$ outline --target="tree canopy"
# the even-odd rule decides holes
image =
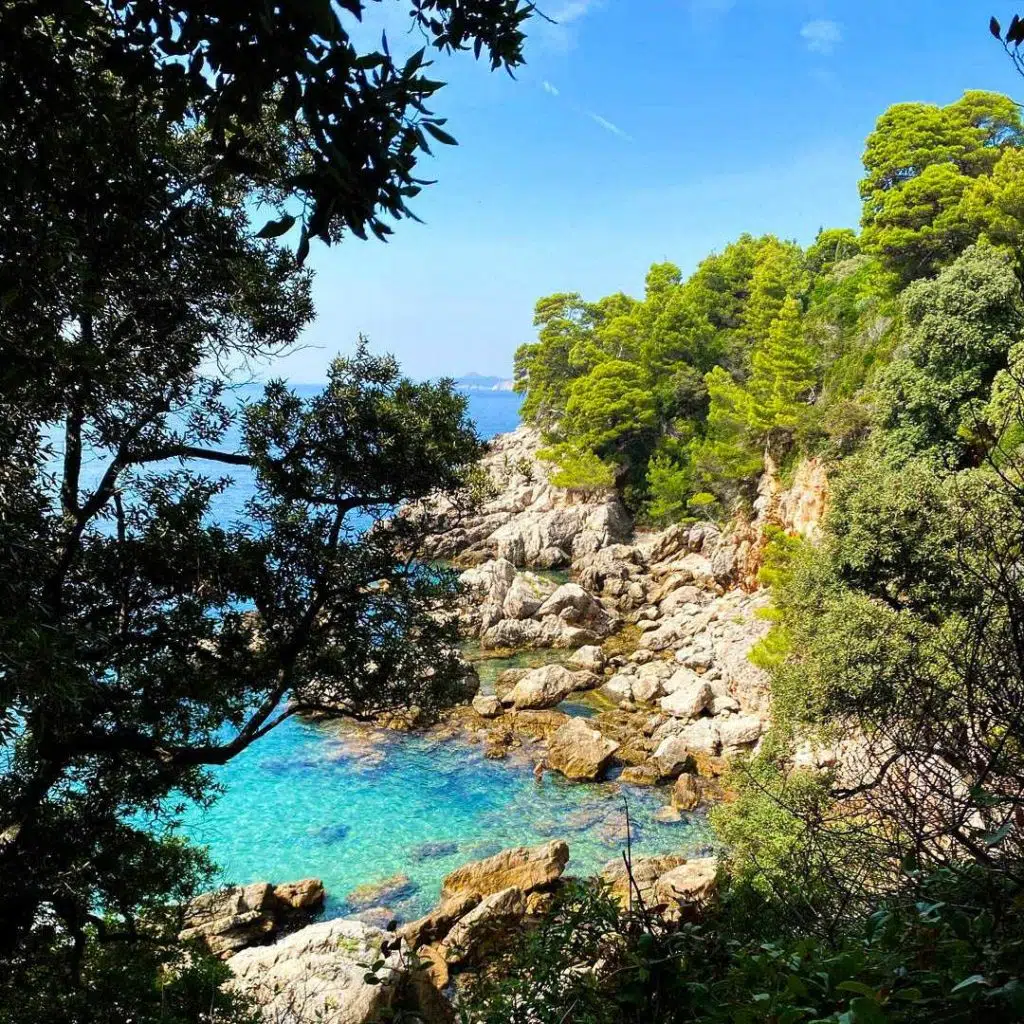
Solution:
[[[438,489],[459,500],[482,446],[451,383],[417,384],[361,343],[351,357],[333,361],[324,391],[308,397],[280,382],[240,391],[261,364],[293,346],[314,313],[304,259],[310,239],[387,234],[422,185],[413,169],[429,138],[452,141],[425,104],[441,85],[426,78],[425,50],[398,67],[387,51],[358,52],[346,27],[364,4],[64,3],[17,0],[0,11],[0,144],[0,218],[0,809],[0,1018],[6,1021],[195,1020],[232,1003],[217,987],[224,972],[176,942],[180,903],[210,879],[210,864],[176,830],[182,804],[214,797],[210,772],[302,708],[366,717],[415,706],[428,713],[460,694],[465,667],[455,650],[455,626],[437,611],[454,592],[454,576],[414,559],[425,522],[395,518],[396,508]],[[526,3],[425,1],[407,4],[411,26],[435,49],[485,51],[495,68],[520,64]]]

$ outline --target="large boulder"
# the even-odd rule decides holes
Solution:
[[[482,960],[494,947],[506,944],[514,931],[522,921],[527,909],[523,890],[513,886],[484,897],[476,906],[457,921],[448,933],[442,945],[443,955],[448,965],[461,965]]]
[[[659,739],[659,744],[654,753],[667,775],[674,775],[686,770],[690,755],[695,753],[717,756],[721,749],[721,740],[717,720],[709,719],[699,719],[681,727]]]
[[[394,940],[392,935],[358,921],[338,919],[308,926],[269,945],[242,950],[229,961],[233,977],[227,986],[253,1000],[266,1024],[294,1024],[314,1020],[322,1024],[366,1024],[380,1019],[393,1002],[403,979],[409,974],[409,957],[398,948],[384,954],[381,943]],[[383,958],[384,966],[375,972],[376,983],[367,982],[367,966]]]
[[[717,779],[703,777],[695,774],[683,773],[676,780],[671,793],[671,806],[679,812],[691,812],[702,806],[722,800],[726,794],[722,785]]]
[[[470,595],[470,606],[478,616],[481,629],[486,629],[504,617],[504,604],[506,597],[516,578],[516,568],[509,561],[499,558],[463,572],[460,577],[460,582]]]
[[[247,947],[267,942],[281,931],[306,922],[322,907],[325,896],[324,884],[318,879],[306,879],[277,886],[264,882],[232,887],[200,895],[188,904],[184,913],[184,927],[178,936],[182,941],[201,940],[213,954],[225,959]]]
[[[600,688],[600,694],[610,701],[617,703],[633,700],[633,685],[636,680],[634,676],[624,673],[617,673],[605,682]]]
[[[692,750],[684,739],[677,734],[669,736],[660,742],[654,753],[653,758],[661,773],[662,777],[673,778],[678,775],[692,771],[695,766]]]
[[[495,718],[502,714],[503,710],[503,706],[500,700],[496,694],[479,694],[473,698],[472,705],[473,709],[482,717],[487,718]]]
[[[600,777],[611,758],[619,748],[619,744],[603,736],[600,731],[590,728],[583,719],[572,718],[559,728],[550,741],[547,765],[571,780],[592,781]]]
[[[398,930],[398,934],[406,941],[411,949],[416,950],[425,945],[443,940],[456,922],[475,907],[480,901],[480,896],[475,893],[462,893],[443,901],[425,916],[404,925]]]
[[[576,675],[561,665],[551,664],[531,670],[522,677],[503,700],[518,709],[540,709],[551,708],[557,705],[576,689],[577,681]]]
[[[606,659],[602,648],[597,645],[585,645],[574,652],[567,661],[573,667],[592,672],[601,672],[604,668]]]
[[[602,637],[592,629],[574,625],[555,615],[549,615],[541,619],[504,619],[487,628],[479,637],[483,649],[502,649],[545,648],[574,649],[583,645],[596,643]]]
[[[541,617],[552,615],[557,616],[568,624],[585,628],[601,635],[606,635],[614,629],[615,621],[595,598],[576,583],[564,583],[538,608],[537,615]]]
[[[510,619],[527,619],[532,617],[557,588],[554,583],[533,573],[521,573],[515,576],[504,597],[503,606],[504,617]]]
[[[550,885],[561,877],[569,858],[569,847],[563,840],[554,840],[539,846],[508,849],[483,860],[469,863],[455,870],[443,880],[441,895],[443,900],[466,894],[473,894],[482,897],[513,887],[527,893]]]
[[[513,650],[546,646],[543,625],[534,619],[501,619],[485,629],[480,636],[481,647],[485,649],[501,649],[505,648]]]
[[[710,705],[713,695],[709,683],[699,677],[694,678],[676,687],[666,696],[660,699],[659,704],[662,710],[676,718],[687,719],[695,718]]]
[[[717,719],[718,731],[724,754],[735,753],[752,745],[757,742],[763,732],[764,726],[761,719],[752,715],[726,715]]]
[[[653,896],[656,904],[666,907],[662,914],[666,919],[675,921],[693,919],[701,904],[705,903],[715,892],[718,867],[716,859],[712,857],[689,860],[671,869],[658,877],[653,888]]]
[[[659,877],[674,868],[686,862],[685,857],[678,855],[664,855],[636,859],[631,864],[632,884],[623,861],[619,859],[608,862],[602,870],[601,877],[610,887],[610,895],[618,901],[623,908],[628,907],[631,901],[635,904],[637,888],[645,904],[653,906],[653,888]]]

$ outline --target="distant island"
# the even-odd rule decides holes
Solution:
[[[455,379],[455,384],[460,390],[475,391],[513,391],[514,380],[495,376],[482,375],[472,372]]]

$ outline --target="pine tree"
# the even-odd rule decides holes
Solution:
[[[762,444],[770,445],[776,432],[791,431],[796,428],[806,407],[802,399],[815,383],[815,354],[803,337],[800,302],[791,296],[784,303],[777,318],[773,322],[766,337],[756,345],[752,355],[753,372],[748,387],[749,400],[746,404],[747,427]]]

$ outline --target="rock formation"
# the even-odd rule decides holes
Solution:
[[[555,840],[540,846],[509,849],[483,860],[464,865],[448,875],[442,883],[442,900],[462,895],[473,894],[482,897],[513,887],[529,892],[548,886],[560,878],[569,859],[569,848],[564,841]]]
[[[394,1004],[410,971],[408,954],[397,944],[388,952],[384,944],[395,941],[392,935],[358,921],[338,919],[308,926],[269,945],[243,949],[228,962],[233,975],[229,987],[249,997],[257,1005],[266,1024],[313,1021],[323,1024],[368,1024],[381,1019],[383,1012]],[[383,958],[385,967],[374,971],[375,983],[367,982],[368,966]]]
[[[271,941],[278,934],[307,922],[322,908],[325,896],[323,884],[319,879],[306,879],[274,886],[265,882],[233,887],[203,894],[197,897],[184,909],[184,927],[179,936],[183,941],[199,939],[216,955],[226,959],[242,948]]]

